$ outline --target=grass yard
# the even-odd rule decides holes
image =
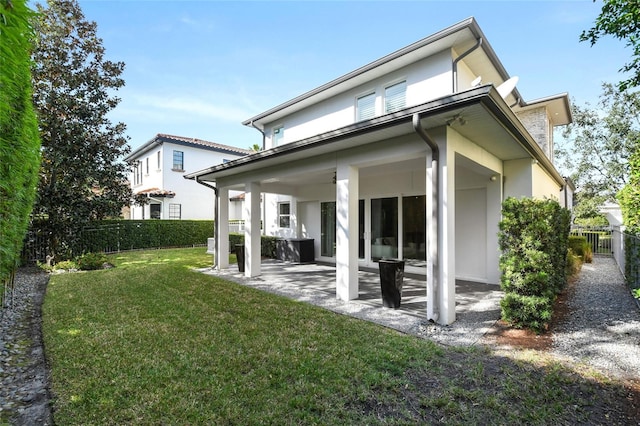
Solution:
[[[447,348],[362,321],[195,272],[190,268],[208,266],[211,260],[203,248],[122,253],[111,257],[114,269],[51,276],[43,309],[45,347],[51,371],[56,425],[115,424],[429,424],[526,424],[625,423],[625,389],[617,383],[582,376],[543,356],[515,359],[499,356],[486,349]]]

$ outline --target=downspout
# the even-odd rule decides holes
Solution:
[[[266,145],[266,136],[265,132],[255,125],[253,121],[251,121],[249,125],[259,131],[262,135],[262,149],[265,150],[266,148],[265,143]]]
[[[452,73],[453,83],[452,85],[453,89],[453,93],[457,93],[458,91],[457,64],[468,55],[478,48],[482,45],[483,41],[482,36],[476,40],[476,44],[468,50],[457,57],[453,62],[453,75]]]
[[[432,287],[426,290],[432,292],[434,301],[432,315],[429,315],[429,309],[428,312],[429,320],[436,322],[439,316],[439,311],[437,297],[438,293],[439,271],[440,256],[439,251],[440,233],[439,218],[441,194],[439,190],[440,173],[439,168],[439,149],[437,144],[425,130],[420,123],[421,118],[419,113],[414,113],[412,122],[414,130],[427,145],[431,151],[432,157],[432,221],[432,225],[427,235],[432,235],[428,246],[429,256],[432,260],[432,270],[426,272],[431,274],[432,278]],[[427,282],[430,277],[427,276]]]
[[[219,231],[219,226],[218,222],[217,217],[214,217],[214,250],[215,254],[214,259],[213,268],[216,268],[218,265],[219,247],[218,249]],[[195,178],[196,182],[213,190],[215,195],[214,196],[214,205],[215,215],[219,217],[218,213],[219,209],[219,202],[218,189],[214,186],[207,183],[199,180],[197,175]]]

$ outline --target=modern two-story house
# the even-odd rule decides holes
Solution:
[[[221,207],[227,203],[229,190],[245,191],[245,276],[260,276],[260,222],[263,218],[266,234],[314,239],[316,260],[336,264],[336,296],[344,301],[359,298],[358,269],[372,267],[382,258],[405,259],[405,271],[424,275],[427,294],[427,318],[446,325],[455,321],[456,278],[490,284],[499,284],[498,224],[501,218],[501,202],[509,196],[560,199],[560,193],[567,190],[566,182],[553,165],[553,129],[572,121],[567,93],[525,102],[474,18],[469,18],[246,120],[243,124],[257,128],[263,135],[264,151],[188,174],[186,178],[215,184]],[[228,251],[228,236],[222,227],[216,236],[220,253]],[[227,256],[219,256],[217,268],[228,268]],[[260,195],[265,194],[265,212],[260,211]],[[217,219],[224,222],[226,209],[220,208]]]
[[[193,138],[189,138],[164,134],[159,134],[134,151],[125,159],[132,167],[130,182],[134,194],[143,194],[148,200],[147,205],[130,205],[130,219],[212,219],[214,215],[214,203],[212,197],[212,189],[186,181],[182,178],[186,173],[199,170],[214,164],[222,164],[249,155],[252,151]]]

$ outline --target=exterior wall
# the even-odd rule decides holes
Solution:
[[[561,188],[555,180],[545,172],[543,168],[538,164],[534,164],[532,168],[533,183],[532,192],[533,198],[548,199],[559,201],[559,197]]]
[[[455,278],[495,284],[500,282],[498,239],[498,225],[501,218],[502,186],[502,177],[506,172],[502,161],[450,128],[447,129],[448,149],[454,153],[454,176],[455,202],[453,238],[455,245]]]
[[[532,163],[532,159],[518,159],[514,160],[504,161],[504,174],[505,178],[504,185],[504,198],[513,197],[519,198],[524,197],[531,197],[532,195],[533,178],[531,169]]]
[[[546,108],[541,106],[537,108],[517,112],[516,114],[526,128],[543,150],[549,159],[553,162],[553,129]]]
[[[197,183],[183,178],[184,174],[204,169],[214,164],[219,164],[226,160],[239,159],[240,155],[209,150],[164,141],[161,145],[142,154],[136,160],[141,161],[143,169],[142,181],[138,184],[134,185],[133,173],[131,173],[130,181],[134,192],[146,189],[155,188],[175,192],[175,197],[150,197],[150,202],[154,204],[161,204],[161,219],[170,219],[170,204],[180,204],[180,219],[214,219],[214,203],[213,190]],[[131,206],[131,219],[150,219],[150,205],[143,206]],[[183,152],[183,170],[173,170],[173,150]],[[162,160],[159,168],[157,157],[159,151]],[[147,173],[146,166],[149,161],[149,173]]]
[[[272,129],[280,126],[284,127],[283,144],[299,140],[352,124],[356,122],[356,110],[355,105],[357,97],[376,91],[376,116],[383,115],[384,89],[391,84],[406,80],[407,84],[406,95],[406,107],[414,106],[451,93],[452,87],[451,52],[447,50],[400,69],[382,77],[363,84],[352,90],[345,92],[288,116],[283,119],[265,125],[266,141],[266,149],[273,147],[272,140]]]

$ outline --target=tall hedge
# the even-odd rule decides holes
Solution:
[[[500,224],[499,244],[501,250],[500,267],[502,272],[501,285],[506,294],[501,302],[502,318],[516,327],[532,329],[539,332],[543,330],[550,321],[555,297],[566,286],[566,275],[565,271],[570,225],[570,212],[562,207],[555,201],[543,200],[507,198],[502,205],[503,218]]]
[[[23,240],[35,197],[40,157],[40,144],[37,121],[31,99],[32,89],[30,66],[30,59],[33,37],[33,32],[30,22],[34,12],[28,8],[25,0],[0,0],[0,283],[7,280],[18,263]]]

